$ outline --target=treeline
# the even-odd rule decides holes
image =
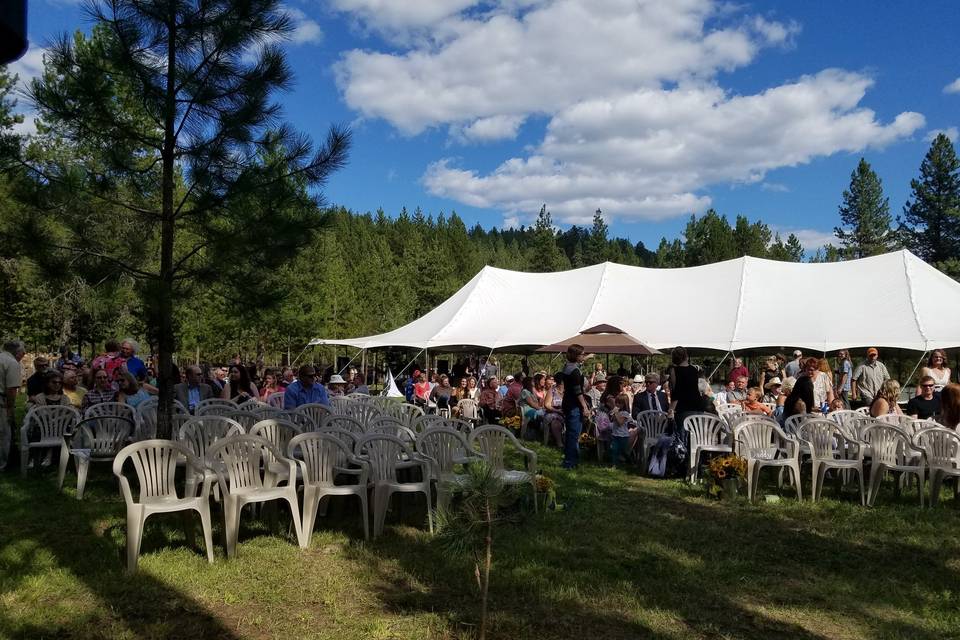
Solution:
[[[236,353],[275,361],[279,353],[298,353],[311,337],[350,337],[387,331],[425,314],[454,293],[486,265],[522,271],[549,272],[607,262],[648,267],[687,267],[747,256],[787,261],[836,261],[878,254],[905,246],[953,277],[960,276],[960,168],[952,142],[941,134],[933,140],[902,214],[894,220],[880,180],[866,161],[861,159],[840,199],[837,245],[814,249],[811,256],[793,234],[783,238],[762,221],[736,216],[732,221],[714,209],[690,218],[681,237],[661,240],[656,249],[611,236],[602,212],[596,210],[592,225],[557,229],[545,205],[532,225],[508,229],[468,227],[456,213],[431,215],[419,209],[362,213],[313,203],[304,184],[286,185],[290,203],[249,225],[244,220],[270,208],[254,191],[226,215],[211,215],[204,227],[183,231],[174,250],[197,264],[176,288],[173,310],[180,357],[219,360]],[[26,139],[14,136],[14,79],[0,68],[0,334],[24,338],[31,348],[52,350],[64,344],[88,354],[110,337],[133,335],[153,344],[155,323],[148,313],[157,296],[149,278],[137,276],[137,270],[156,270],[157,226],[144,225],[129,209],[155,206],[158,195],[143,171],[102,177],[95,168],[126,152],[131,162],[146,162],[138,148],[109,149],[74,144],[62,134],[68,124],[40,107],[39,134]],[[81,162],[94,168],[74,185],[66,204],[46,176],[23,167],[71,168]],[[77,49],[96,47],[110,35],[96,28],[90,41],[77,34]],[[518,321],[536,321],[534,298],[529,309],[516,309]],[[66,82],[63,69],[45,69],[47,83]],[[49,254],[52,239],[69,246],[72,253]],[[83,251],[86,238],[97,241],[98,255]],[[125,206],[104,204],[115,193]],[[186,181],[180,181],[177,193],[189,193]],[[84,226],[87,219],[99,219],[98,225]],[[245,251],[255,243],[263,252]]]

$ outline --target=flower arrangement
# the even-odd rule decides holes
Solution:
[[[580,435],[579,442],[580,445],[586,447],[591,447],[596,445],[596,437],[585,431]]]
[[[499,420],[499,424],[514,431],[519,431],[522,425],[522,421],[520,416],[512,416],[510,417],[504,417]]]
[[[550,477],[539,474],[535,476],[535,482],[537,493],[536,500],[542,500],[542,505],[544,510],[552,508],[556,508],[556,496],[555,483]]]
[[[739,487],[740,481],[746,478],[747,468],[747,461],[743,458],[734,454],[729,454],[722,456],[714,457],[710,461],[705,477],[709,494],[713,496],[732,492],[734,495],[725,495],[724,497],[731,498],[735,496]]]

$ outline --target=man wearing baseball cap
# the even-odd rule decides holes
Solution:
[[[877,348],[869,347],[866,353],[866,360],[857,367],[853,374],[852,383],[852,398],[860,401],[859,406],[869,406],[880,388],[884,381],[890,378],[887,368],[878,358],[879,354]]]
[[[798,349],[793,352],[794,359],[785,365],[785,375],[788,377],[797,377],[802,369],[802,362],[803,353]]]

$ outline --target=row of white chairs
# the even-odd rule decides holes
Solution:
[[[481,427],[467,434],[447,427],[431,427],[418,435],[413,444],[388,433],[369,433],[361,435],[335,427],[325,427],[316,432],[298,433],[293,423],[269,419],[255,425],[251,433],[245,435],[240,425],[222,417],[199,417],[185,426],[181,441],[148,440],[128,445],[113,458],[113,473],[118,477],[127,509],[128,532],[127,547],[128,570],[136,569],[144,522],[153,513],[195,509],[200,513],[209,561],[213,561],[209,505],[210,489],[217,487],[224,506],[227,557],[235,556],[241,508],[248,503],[281,500],[288,502],[300,547],[307,547],[322,500],[334,495],[355,495],[360,501],[365,536],[369,538],[368,491],[372,492],[374,535],[382,533],[390,497],[397,492],[423,492],[427,501],[428,524],[432,533],[431,481],[436,481],[438,505],[447,503],[452,487],[464,479],[455,467],[484,458],[507,484],[530,483],[535,495],[536,453],[522,446],[509,430],[496,426]],[[504,458],[509,442],[526,458],[523,470],[508,469]],[[136,500],[124,471],[127,460],[132,460],[140,491]],[[398,471],[412,467],[421,468],[421,480],[399,480]],[[177,466],[186,465],[186,482],[181,496],[174,481]],[[345,475],[357,478],[354,484],[337,484]],[[302,487],[303,501],[302,516],[296,488]]]

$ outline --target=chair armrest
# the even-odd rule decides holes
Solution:
[[[537,464],[538,460],[536,452],[528,448],[521,446],[517,448],[526,456],[527,460],[527,468],[528,472],[535,473],[537,469]]]

